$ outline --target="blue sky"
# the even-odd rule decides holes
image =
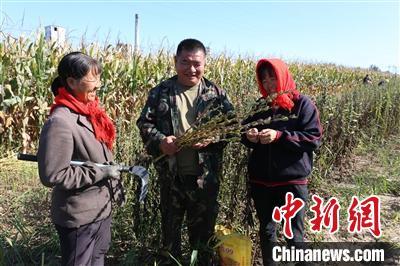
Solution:
[[[188,37],[197,38],[210,47],[212,54],[226,53],[233,56],[248,56],[253,58],[266,57],[279,57],[289,61],[298,61],[314,63],[331,63],[366,68],[373,64],[384,70],[400,71],[400,0],[382,1],[331,1],[299,1],[294,0],[288,1],[209,1],[205,0],[189,1],[78,1],[74,0],[64,1],[0,0],[1,16],[1,32],[12,34],[15,38],[21,34],[29,35],[41,26],[56,25],[66,28],[69,39],[74,43],[78,43],[84,34],[87,43],[96,41],[104,44],[106,40],[113,45],[118,40],[128,43],[134,43],[134,13],[139,14],[139,34],[140,46],[143,51],[155,51],[162,47],[174,50],[179,41]]]

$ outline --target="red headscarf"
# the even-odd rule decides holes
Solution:
[[[257,62],[256,71],[257,81],[259,89],[263,97],[267,97],[268,95],[267,91],[264,88],[260,79],[260,68],[266,64],[272,65],[274,71],[276,76],[277,81],[277,85],[276,92],[278,93],[277,97],[273,100],[272,104],[288,110],[290,111],[294,105],[293,100],[297,100],[299,97],[299,93],[296,89],[296,85],[292,77],[286,64],[282,60],[278,59],[262,59]],[[284,91],[286,93],[279,93]]]
[[[96,139],[106,144],[111,151],[116,136],[115,127],[113,123],[110,118],[106,114],[104,109],[100,108],[98,96],[94,101],[85,104],[79,101],[71,94],[64,88],[58,88],[58,94],[55,98],[54,102],[51,107],[50,114],[52,113],[57,106],[65,106],[73,111],[82,115],[87,116],[93,127]]]

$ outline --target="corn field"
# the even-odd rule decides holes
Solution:
[[[144,206],[138,203],[140,183],[132,179],[125,179],[128,204],[114,213],[112,254],[116,257],[123,255],[125,264],[133,263],[138,256],[144,256],[139,250],[155,250],[160,244],[160,221],[157,177],[150,160],[145,154],[135,123],[144,104],[149,90],[163,80],[175,74],[172,52],[161,50],[154,54],[139,54],[134,56],[114,46],[82,45],[80,50],[100,60],[103,65],[102,82],[103,86],[98,93],[105,108],[117,125],[117,144],[114,151],[117,161],[127,164],[140,164],[150,169],[151,178],[148,198]],[[312,188],[318,190],[318,184],[334,167],[338,167],[351,153],[359,142],[379,142],[400,129],[400,87],[399,78],[391,74],[343,67],[330,64],[316,64],[290,63],[289,67],[299,90],[314,99],[319,110],[324,132],[322,147],[316,152],[313,175],[310,179]],[[60,48],[45,42],[42,35],[34,39],[4,39],[0,44],[0,159],[13,156],[18,152],[35,153],[41,128],[48,114],[53,97],[49,86],[57,73],[57,64],[63,55],[71,51],[71,47]],[[238,143],[230,143],[225,150],[224,161],[224,172],[220,195],[220,208],[219,223],[254,236],[257,230],[253,225],[254,215],[246,195],[246,170],[247,150]],[[205,76],[226,90],[236,110],[246,110],[259,96],[255,78],[255,60],[247,58],[231,58],[225,55],[219,55],[207,59]],[[51,225],[36,226],[32,224],[18,229],[19,235],[26,234],[23,238],[12,238],[11,231],[0,230],[0,248],[6,251],[1,255],[12,264],[23,261],[38,264],[45,259],[42,254],[54,252],[58,242]],[[23,253],[8,252],[20,241],[25,241],[32,251]],[[362,79],[368,72],[376,85],[379,80],[387,80],[384,86],[363,86]],[[50,197],[48,190],[43,189],[34,196],[47,208]]]

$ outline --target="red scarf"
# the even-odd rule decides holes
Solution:
[[[116,136],[115,127],[113,123],[110,119],[105,112],[105,110],[99,107],[99,100],[97,96],[95,101],[85,104],[79,101],[63,87],[58,89],[58,94],[55,98],[54,102],[51,107],[50,114],[53,112],[56,107],[61,106],[65,106],[77,113],[83,115],[87,117],[91,123],[93,127],[96,139],[106,144],[111,151]]]
[[[293,109],[294,104],[293,100],[297,100],[299,97],[299,93],[296,89],[296,85],[289,71],[287,66],[284,62],[279,59],[262,59],[258,61],[256,68],[258,86],[261,93],[263,97],[267,97],[268,95],[262,84],[261,80],[259,78],[259,70],[262,65],[266,63],[270,63],[273,67],[277,80],[277,86],[276,91],[278,95],[273,101],[272,105],[278,106],[281,108],[291,111],[292,107]],[[283,90],[285,93],[278,94]]]

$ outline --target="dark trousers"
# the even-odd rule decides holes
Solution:
[[[295,198],[301,198],[306,204],[308,196],[308,192],[307,185],[290,185],[275,187],[271,188],[252,184],[251,189],[251,195],[254,201],[257,215],[260,223],[259,234],[263,260],[264,265],[276,265],[272,258],[272,249],[277,243],[276,228],[276,224],[272,219],[272,215],[274,207],[282,207],[285,203],[285,197],[287,192],[292,192]],[[304,247],[304,219],[306,206],[304,206],[295,216],[291,221],[293,235],[293,239],[286,239],[289,246]]]
[[[85,225],[78,228],[68,228],[55,225],[57,231],[59,236],[61,249],[62,261],[62,265],[104,265],[104,257],[110,246],[111,240],[111,216],[103,220]]]
[[[208,242],[213,235],[218,209],[217,197],[219,188],[219,184],[213,183],[206,183],[202,189],[198,187],[196,176],[185,176],[179,177],[177,176],[171,184],[161,184],[161,193],[162,237],[163,249],[168,252],[178,260],[182,260],[181,241],[181,232],[185,212],[188,229],[189,240],[192,250],[198,250],[198,265],[208,265],[211,258],[211,252],[207,245]],[[166,262],[162,262],[161,265],[170,264],[177,265],[168,258]]]

